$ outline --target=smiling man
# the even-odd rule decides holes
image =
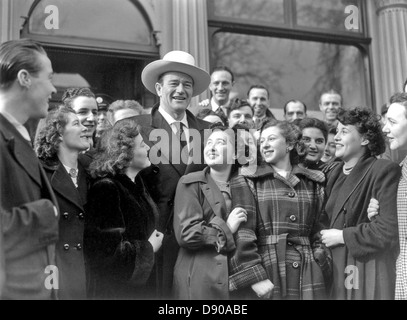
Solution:
[[[193,97],[197,96],[207,89],[210,82],[210,77],[208,73],[196,66],[194,57],[187,52],[179,51],[173,51],[166,54],[162,60],[155,61],[146,66],[142,73],[142,82],[148,90],[159,97],[159,103],[153,107],[150,115],[141,115],[133,118],[141,127],[140,131],[144,140],[150,148],[150,160],[154,165],[141,173],[147,187],[159,208],[160,214],[157,223],[157,229],[164,234],[163,245],[156,258],[157,271],[156,284],[162,298],[171,298],[174,266],[178,255],[178,245],[175,238],[172,225],[174,198],[177,185],[180,178],[187,173],[203,170],[205,166],[203,161],[204,131],[210,124],[197,118],[187,110]],[[198,152],[198,160],[193,162],[189,161],[193,152],[193,160]]]
[[[231,103],[230,94],[235,82],[234,81],[234,74],[228,67],[224,66],[220,66],[215,68],[212,72],[211,77],[211,81],[209,87],[211,94],[212,98],[209,100],[202,101],[199,106],[202,108],[210,108],[214,112],[220,116],[224,122],[226,121],[230,111],[230,107]]]
[[[97,124],[98,111],[98,107],[95,94],[88,88],[70,88],[65,91],[63,95],[62,100],[65,106],[72,108],[76,113],[82,125],[84,125],[87,129],[87,135],[90,145],[93,146],[93,139]]]
[[[263,123],[269,120],[277,120],[273,114],[269,109],[270,105],[270,95],[268,90],[265,86],[261,85],[254,85],[250,87],[250,88],[247,94],[248,102],[253,109],[254,115],[253,114],[254,127],[257,131],[262,127]]]
[[[25,39],[6,42],[0,45],[0,209],[0,299],[33,300],[51,299],[55,293],[52,287],[46,287],[46,280],[49,275],[45,273],[47,266],[55,266],[55,244],[58,239],[58,219],[57,201],[51,187],[32,147],[32,142],[28,132],[24,125],[30,120],[37,121],[47,116],[50,97],[57,91],[52,83],[53,71],[51,62],[43,48],[36,42]]]
[[[337,119],[339,110],[342,106],[343,101],[342,97],[339,93],[334,90],[329,90],[331,91],[326,92],[321,95],[319,103],[319,107],[323,115],[324,121],[331,127],[336,127],[338,123]]]

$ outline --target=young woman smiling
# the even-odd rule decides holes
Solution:
[[[230,289],[247,298],[256,297],[263,299],[322,299],[326,297],[325,278],[329,278],[329,252],[322,244],[318,236],[321,229],[319,218],[323,207],[325,175],[321,172],[309,170],[298,166],[299,154],[303,155],[304,145],[300,140],[301,132],[298,127],[287,122],[272,122],[263,124],[260,136],[260,151],[263,161],[255,173],[236,176],[231,182],[233,208],[246,210],[248,221],[240,226],[235,237],[236,249],[231,260]]]
[[[81,124],[79,119],[74,110],[66,107],[62,107],[50,113],[44,122],[37,136],[36,145],[37,154],[40,159],[57,198],[60,211],[59,230],[59,240],[56,246],[56,261],[59,272],[59,284],[58,297],[63,300],[74,299],[86,299],[86,290],[85,267],[83,252],[84,218],[86,213],[84,209],[87,201],[88,180],[85,170],[78,160],[79,153],[88,149],[90,145],[87,136],[87,128]]]
[[[174,271],[174,290],[176,299],[212,300],[229,299],[228,266],[228,254],[236,248],[233,236],[242,222],[246,221],[246,210],[239,208],[231,211],[232,201],[230,193],[229,181],[237,172],[239,165],[239,146],[242,146],[240,138],[248,128],[238,124],[232,129],[225,126],[215,124],[211,127],[213,131],[207,141],[204,151],[205,163],[209,166],[203,171],[189,174],[181,178],[177,190],[175,199],[174,224],[175,235],[180,246],[177,262]]]
[[[397,188],[400,175],[400,167],[388,160],[379,160],[375,157],[384,152],[385,142],[381,130],[380,118],[370,110],[363,108],[352,108],[354,109],[341,110],[338,117],[339,121],[335,138],[336,146],[335,156],[344,161],[330,172],[326,188],[327,198],[325,209],[329,222],[329,229],[321,231],[323,243],[331,249],[333,255],[334,271],[331,298],[336,299],[359,300],[372,299],[393,299],[395,282],[395,264],[398,248],[397,211]],[[380,215],[370,222],[367,211],[371,198],[377,199],[380,204]]]

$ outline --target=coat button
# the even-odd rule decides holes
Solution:
[[[82,220],[84,219],[84,214],[83,213],[79,213],[78,216],[79,219]]]
[[[70,247],[69,244],[65,244],[64,246],[64,250],[67,251],[71,248]]]
[[[289,219],[293,222],[295,222],[297,219],[295,215],[291,215]]]
[[[69,217],[69,215],[66,211],[63,215],[63,217],[66,221]]]
[[[153,169],[153,173],[158,174],[159,172],[159,168],[158,167],[154,167]]]
[[[293,192],[289,192],[288,195],[290,198],[294,198],[295,197],[295,193]]]
[[[78,251],[82,250],[82,245],[81,244],[77,244],[75,247]]]
[[[299,263],[298,262],[294,262],[292,266],[293,266],[294,269],[298,269],[299,267]]]

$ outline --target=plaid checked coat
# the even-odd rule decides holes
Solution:
[[[398,225],[399,229],[400,249],[400,253],[397,260],[396,269],[396,289],[395,296],[396,300],[407,300],[407,158],[401,163],[402,171],[402,176],[398,186],[397,203]]]
[[[229,286],[231,291],[245,289],[240,292],[249,292],[253,294],[250,286],[268,278],[275,285],[272,299],[322,299],[326,297],[324,274],[328,278],[331,264],[329,250],[324,247],[319,240],[320,225],[319,220],[324,198],[324,190],[323,185],[325,178],[322,172],[309,170],[295,166],[287,180],[278,174],[267,164],[259,167],[256,173],[252,176],[238,176],[231,181],[231,187],[233,207],[241,207],[247,210],[248,216],[248,221],[242,224],[235,236],[236,250],[230,260],[230,269]]]

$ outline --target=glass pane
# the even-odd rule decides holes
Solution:
[[[215,16],[232,18],[245,19],[265,22],[269,22],[277,24],[284,24],[284,0],[252,0],[248,1],[238,0],[213,0],[214,12]]]
[[[228,65],[236,75],[236,84],[233,90],[238,92],[240,98],[245,98],[250,85],[262,84],[269,88],[271,107],[278,119],[283,119],[283,106],[288,100],[297,99],[304,101],[310,110],[319,111],[319,99],[322,92],[332,89],[341,92],[344,98],[344,104],[348,106],[366,105],[366,93],[364,59],[361,53],[356,47],[350,46],[295,40],[226,33],[218,33],[214,35],[211,55],[214,66]]]
[[[343,31],[362,32],[361,9],[359,5],[359,0],[296,0],[297,12],[297,24],[301,26],[313,27],[327,29],[333,29],[339,31]]]
[[[113,1],[109,0],[43,0],[36,6],[30,19],[30,33],[55,36],[120,42],[145,45],[151,45],[150,30],[143,16],[134,4],[128,0]],[[59,29],[47,29],[45,25],[46,19],[52,15],[44,12],[48,5],[57,6],[59,15]]]

